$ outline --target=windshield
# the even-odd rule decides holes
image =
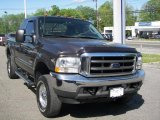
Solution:
[[[90,22],[85,21],[77,19],[67,18],[49,17],[39,18],[39,32],[40,36],[44,36],[59,37],[68,37],[83,38],[100,39],[104,39],[103,37]]]

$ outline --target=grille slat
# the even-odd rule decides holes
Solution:
[[[85,55],[82,57],[86,58],[87,64],[86,63],[82,66],[86,69],[81,73],[85,73],[86,76],[91,77],[111,76],[115,76],[126,75],[133,74],[135,72],[136,58],[136,54],[122,53],[114,53],[108,54],[106,53],[101,55],[97,53],[97,54],[92,53],[90,54]]]
[[[124,66],[126,67],[115,68],[105,67],[91,67],[91,70],[118,70],[121,69],[119,70],[126,69],[133,69],[135,67],[133,66],[126,66],[128,67]]]
[[[120,62],[118,63],[127,62],[134,62],[134,60],[92,60],[91,63],[107,63]]]
[[[115,76],[128,75],[128,72],[123,72],[123,74],[120,72],[116,72],[114,73],[110,73],[109,76]],[[106,73],[101,73],[101,76],[107,76]],[[96,77],[96,76],[99,77],[99,76],[96,75],[98,74],[96,73],[97,74],[92,74],[92,76]]]

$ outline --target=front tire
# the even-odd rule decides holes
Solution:
[[[7,69],[8,75],[10,79],[18,79],[19,78],[16,74],[15,72],[17,68],[16,63],[15,65],[14,60],[13,62],[10,55],[8,58],[7,65]]]
[[[62,103],[61,102],[58,97],[54,91],[53,87],[51,83],[51,80],[49,75],[41,75],[43,76],[39,77],[37,84],[37,89],[36,94],[37,98],[37,102],[40,112],[46,117],[52,117],[57,116],[60,112]]]

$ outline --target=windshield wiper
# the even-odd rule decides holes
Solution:
[[[47,34],[42,35],[45,36],[49,36],[63,38],[80,38],[93,39],[99,39],[99,38],[87,36],[71,36],[63,35],[59,35]]]
[[[79,36],[76,38],[82,38],[95,39],[99,39],[99,38],[87,36]]]
[[[59,35],[47,34],[42,35],[45,36],[50,36],[54,37],[67,38],[76,38],[73,36],[69,36],[63,35]]]

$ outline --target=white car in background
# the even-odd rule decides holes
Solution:
[[[130,36],[126,39],[131,40],[133,40],[133,38],[134,37]]]
[[[5,35],[6,34],[0,34],[0,45],[3,46],[6,44],[6,39],[7,39]]]

